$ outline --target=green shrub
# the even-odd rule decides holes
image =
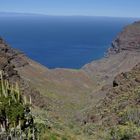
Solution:
[[[7,81],[3,79],[3,75],[1,71],[0,72],[0,123],[1,127],[0,134],[0,139],[7,139],[11,137],[15,137],[17,139],[21,138],[22,139],[28,139],[28,140],[32,139],[36,139],[37,136],[36,131],[37,133],[34,123],[34,119],[31,112],[31,101],[29,104],[26,100],[26,97],[22,95],[19,89],[18,84],[14,85],[11,84]]]
[[[132,122],[139,127],[140,127],[140,108],[136,106],[131,107],[133,106],[129,107],[128,106],[125,110],[124,109],[122,113],[121,111],[119,115],[120,119],[120,123],[124,124],[128,122]]]
[[[63,138],[60,140],[69,140],[65,137],[61,137]]]
[[[131,140],[140,134],[140,128],[139,128],[134,124],[130,122],[128,124],[124,125],[119,125],[111,129],[110,134],[110,140],[114,139],[115,140]]]

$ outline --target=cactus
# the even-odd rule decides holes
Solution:
[[[1,85],[2,94],[6,97],[7,97],[6,94],[5,87],[4,86],[3,73],[1,70],[0,73]]]
[[[0,120],[2,120],[2,122],[0,122],[0,138],[3,137],[5,138],[3,139],[8,139],[10,138],[11,140],[14,139],[23,140],[27,137],[28,140],[33,139],[33,140],[37,140],[37,136],[38,137],[35,131],[35,127],[32,114],[31,111],[32,108],[31,107],[32,104],[31,95],[29,99],[29,105],[26,96],[22,96],[17,82],[14,86],[14,84],[10,84],[7,80],[4,80],[2,71],[0,71]]]

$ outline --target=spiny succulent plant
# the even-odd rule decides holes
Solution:
[[[26,96],[22,95],[22,94],[17,82],[15,85],[11,84],[6,80],[3,79],[3,73],[4,72],[0,71],[0,139],[9,139],[13,140],[15,139],[26,140],[24,139],[31,140],[36,140],[39,138],[36,130],[37,130],[34,123],[34,118],[32,114],[31,109],[32,104],[31,95],[28,103]]]

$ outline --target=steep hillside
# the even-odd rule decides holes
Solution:
[[[94,139],[97,140],[127,140],[139,140],[140,138],[140,63],[139,63],[129,72],[118,74],[120,75],[116,76],[113,82],[113,87],[108,90],[105,98],[100,101],[96,106],[91,109],[87,116],[83,121],[85,134],[90,135],[92,140]]]

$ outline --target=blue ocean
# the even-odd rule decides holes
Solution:
[[[32,59],[35,60],[49,68],[75,68],[79,69],[85,64],[103,57],[105,53],[110,46],[112,41],[123,28],[125,26],[137,20],[133,18],[119,18],[97,17],[71,16],[65,17],[67,16],[38,16],[40,15],[32,16],[22,16],[18,15],[16,16],[0,16],[0,34],[6,41],[11,46],[20,50]]]

